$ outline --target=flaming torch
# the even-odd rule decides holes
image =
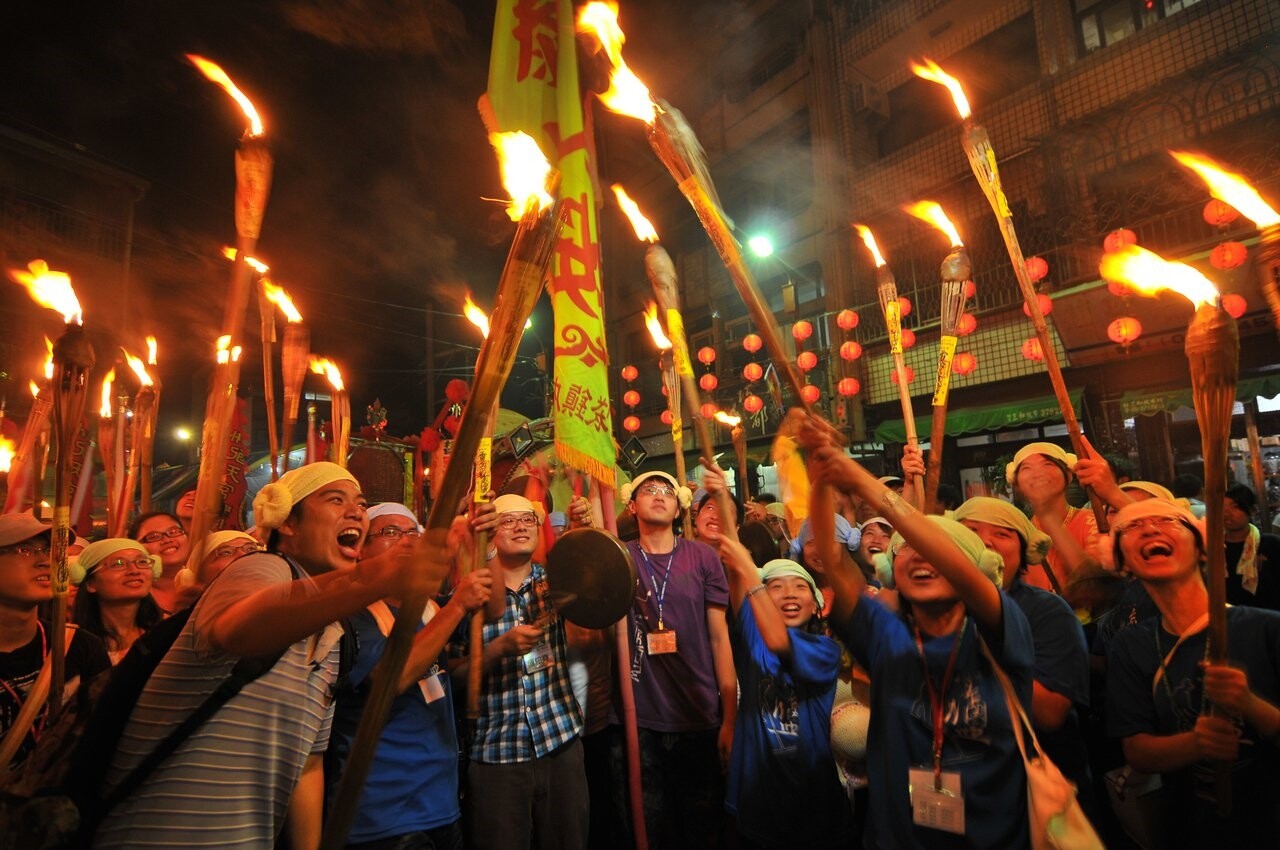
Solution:
[[[1280,332],[1280,216],[1241,175],[1226,170],[1207,157],[1187,152],[1170,151],[1171,155],[1181,164],[1196,173],[1208,185],[1211,195],[1236,209],[1260,229],[1257,262],[1261,291],[1272,313],[1278,332]]]
[[[350,436],[351,411],[350,400],[340,371],[335,363],[328,359],[311,356],[310,361],[310,372],[325,375],[332,389],[331,406],[331,415],[334,434],[330,461],[346,468]]]
[[[959,323],[965,309],[966,298],[966,285],[972,274],[972,263],[958,231],[937,202],[923,201],[905,208],[908,213],[932,225],[948,237],[951,248],[940,267],[941,287],[941,309],[940,313],[941,335],[934,394],[930,448],[925,486],[925,503],[927,512],[942,513],[937,504],[937,493],[940,482],[947,411],[947,399],[953,359],[959,335]]]
[[[1061,409],[1075,455],[1082,458],[1091,456],[1084,443],[1082,433],[1039,302],[1017,235],[1008,201],[1002,187],[996,158],[987,130],[973,119],[967,98],[959,81],[944,71],[933,60],[925,59],[923,64],[911,62],[911,69],[917,76],[944,86],[950,92],[957,111],[964,122],[961,139],[963,148],[972,170],[996,217],[1024,301],[1025,309],[1030,317],[1042,351],[1055,396]],[[1108,528],[1104,504],[1090,488],[1086,489],[1099,531],[1105,532]]]
[[[505,604],[504,596],[491,594],[483,616],[474,611],[469,622],[470,631],[468,681],[466,712],[468,720],[476,721],[480,712],[480,696],[483,673],[483,626],[485,621],[495,621],[501,618]],[[492,484],[492,437],[501,400],[496,397],[486,413],[483,433],[479,440],[473,470],[473,501],[475,505],[487,504]],[[486,341],[490,333],[490,324],[487,316],[472,300],[468,293],[463,304],[463,314],[479,331]],[[475,536],[471,569],[481,569],[486,563],[489,539],[487,532],[478,532]],[[493,567],[495,581],[502,583],[502,565],[495,559]]]
[[[264,391],[266,398],[273,481],[278,474],[278,459],[282,446],[285,457],[282,465],[287,470],[289,449],[291,444],[293,428],[297,418],[302,386],[308,363],[309,335],[302,323],[302,317],[285,290],[264,277],[260,281],[262,298],[269,303],[279,307],[286,319],[282,353],[282,378],[284,386],[284,402],[285,424],[282,438],[277,421],[271,348],[276,339],[274,318],[268,307],[269,319],[262,320],[263,333]]]
[[[9,468],[8,487],[4,508],[5,513],[21,512],[24,508],[28,497],[36,487],[33,509],[39,517],[39,483],[42,478],[46,445],[43,439],[48,430],[51,411],[51,397],[47,388],[53,376],[52,343],[46,338],[50,353],[44,367],[44,386],[31,381],[29,385],[33,403],[16,450],[13,455]]]
[[[741,424],[742,420],[740,416],[728,414],[724,411],[717,411],[714,418],[723,425],[731,429],[731,438],[738,466],[738,473],[740,484],[738,491],[739,497],[745,502],[750,494],[747,479],[746,433]]]
[[[664,100],[653,98],[646,86],[628,67],[622,57],[622,46],[626,38],[618,24],[616,7],[609,3],[593,2],[583,7],[577,21],[577,31],[594,35],[598,40],[611,67],[610,88],[598,97],[609,110],[640,119],[646,126],[649,143],[691,205],[716,249],[766,346],[779,375],[783,376],[801,406],[812,414],[812,407],[802,396],[803,379],[784,347],[774,316],[741,254],[741,248],[731,231],[706,164],[702,146],[683,115]]]
[[[118,496],[116,489],[118,485],[116,471],[112,460],[114,456],[116,437],[115,432],[113,386],[115,379],[115,368],[113,367],[104,378],[101,387],[101,401],[99,410],[98,441],[99,453],[103,461],[107,498],[107,529],[114,529],[117,509],[116,500]]]
[[[675,441],[680,425],[680,395],[686,398],[704,466],[710,469],[715,462],[714,443],[707,420],[701,413],[701,397],[691,362],[680,306],[677,275],[669,254],[659,241],[657,232],[622,186],[614,184],[613,189],[622,209],[640,240],[650,243],[645,252],[645,267],[657,304],[646,311],[646,323],[660,348],[657,313],[660,308],[666,319],[666,332],[663,337],[671,351],[671,370],[664,372],[664,377],[669,377],[668,398],[672,415],[672,434],[676,449],[677,471],[683,483],[684,479],[682,442]],[[716,495],[722,526],[727,534],[736,535],[736,510],[727,489]],[[686,526],[692,521],[687,510],[685,516]]]
[[[141,477],[141,510],[146,513],[149,509],[151,494],[150,478],[151,458],[154,436],[156,390],[154,382],[147,370],[143,360],[122,349],[125,361],[139,381],[139,388],[134,400],[130,444],[131,448],[127,475],[117,508],[115,519],[117,524],[111,531],[112,536],[123,537]]]
[[[220,479],[224,469],[240,371],[239,358],[250,291],[250,267],[246,260],[253,252],[259,237],[270,188],[273,165],[262,122],[253,104],[217,64],[188,53],[187,58],[210,80],[224,89],[240,106],[248,125],[238,144],[235,156],[236,185],[235,220],[237,243],[213,378],[210,387],[202,436],[200,469],[197,482],[196,503],[190,532],[191,554],[187,567],[203,582],[206,577],[198,573],[204,554],[204,538],[215,526],[222,512]]]
[[[83,315],[67,273],[50,270],[42,260],[29,263],[29,271],[14,270],[9,273],[15,281],[25,286],[35,301],[62,314],[66,327],[53,346],[53,369],[51,382],[53,435],[55,439],[55,496],[51,548],[53,596],[50,634],[51,682],[48,700],[50,716],[58,711],[65,680],[65,631],[68,576],[67,549],[69,537],[72,477],[71,468],[76,440],[87,400],[89,374],[95,362],[94,352],[83,330]]]
[[[1223,514],[1228,444],[1239,368],[1239,337],[1235,320],[1221,307],[1219,290],[1197,270],[1184,264],[1166,261],[1157,254],[1130,244],[1120,251],[1104,254],[1100,267],[1102,279],[1121,282],[1142,295],[1153,296],[1166,288],[1188,299],[1196,310],[1187,331],[1184,348],[1190,367],[1193,400],[1201,435],[1205,488],[1205,548],[1208,558],[1209,628],[1207,652],[1212,664],[1227,664],[1226,575]],[[1230,812],[1230,764],[1219,765],[1217,802],[1221,814]]]
[[[874,236],[868,227],[855,223],[855,229],[871,254],[876,267],[877,295],[884,317],[896,374],[901,408],[903,413],[907,444],[918,450],[919,443],[904,359],[901,326],[901,305],[898,299],[895,276],[880,253]],[[925,509],[924,482],[913,476],[911,483],[915,503],[921,511]]]
[[[529,135],[516,132],[489,135],[502,163],[503,182],[512,201],[507,211],[518,226],[498,285],[489,336],[483,340],[476,367],[476,380],[454,441],[454,453],[461,457],[475,456],[490,408],[496,403],[514,364],[523,329],[544,286],[562,223],[563,201],[556,200],[559,178]],[[426,601],[420,596],[402,600],[356,734],[323,836],[321,850],[337,850],[345,845],[345,839]],[[462,464],[448,464],[426,522],[433,536],[448,528],[458,504],[470,484],[468,469]]]

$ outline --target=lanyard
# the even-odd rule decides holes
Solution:
[[[1174,706],[1174,695],[1168,680],[1167,664],[1171,661],[1179,648],[1186,640],[1203,630],[1208,625],[1208,612],[1205,612],[1184,631],[1179,636],[1173,646],[1162,659],[1152,681],[1152,694],[1154,698],[1157,685],[1163,681],[1165,689],[1172,709]],[[1161,648],[1160,634],[1163,628],[1158,621],[1155,628],[1155,636],[1157,652],[1157,657],[1160,657]],[[1205,654],[1207,659],[1208,647],[1208,642],[1206,638]]]
[[[658,622],[658,631],[664,630],[663,612],[663,605],[665,594],[673,567],[674,558],[679,542],[678,538],[673,545],[660,588],[657,579],[657,571],[650,559],[649,555],[644,549],[640,548],[643,559],[648,568],[649,576],[657,606]]]
[[[912,624],[917,650],[922,663],[925,683],[930,701],[933,724],[933,761],[935,789],[941,791],[941,764],[944,735],[945,708],[944,701],[954,676],[959,651],[967,625],[967,614],[956,636],[939,689],[935,689],[929,668],[920,631],[916,623]]]

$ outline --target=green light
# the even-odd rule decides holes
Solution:
[[[766,258],[772,255],[774,251],[774,247],[772,242],[768,236],[762,235],[758,235],[749,238],[748,242],[748,246],[757,257],[762,258]]]

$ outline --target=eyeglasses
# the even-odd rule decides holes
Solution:
[[[49,545],[26,544],[17,544],[12,546],[0,548],[0,555],[9,555],[14,554],[25,557],[43,557],[47,556],[51,553],[51,549]]]
[[[213,552],[214,557],[221,559],[250,554],[260,551],[260,545],[254,542],[247,542],[237,547],[229,546],[220,547]]]
[[[1176,525],[1181,524],[1185,525],[1184,521],[1179,517],[1164,515],[1157,515],[1137,518],[1116,527],[1116,531],[1121,534],[1148,527],[1158,531],[1169,531]]]
[[[378,531],[369,533],[368,537],[384,537],[393,542],[403,537],[412,539],[416,539],[421,536],[421,532],[416,528],[403,528],[395,526],[388,526]]]
[[[641,486],[639,492],[650,497],[659,497],[671,498],[676,495],[676,491],[668,485],[654,483],[650,483]]]
[[[174,526],[162,532],[158,531],[149,533],[139,539],[141,543],[151,544],[159,542],[166,538],[174,538],[187,535],[186,530],[180,526]]]
[[[150,571],[152,568],[152,562],[150,558],[146,557],[140,557],[132,559],[121,557],[109,561],[105,561],[101,563],[102,568],[114,570],[123,570],[132,566],[141,571]]]
[[[507,514],[502,516],[498,524],[500,529],[507,530],[511,530],[518,527],[523,528],[533,528],[537,526],[538,522],[536,515],[532,513],[524,513],[520,514]]]

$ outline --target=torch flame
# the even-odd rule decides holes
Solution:
[[[885,267],[887,264],[881,254],[874,236],[871,230],[866,226],[859,224],[854,224],[853,226],[872,255],[877,268]]]
[[[122,348],[123,353],[127,364],[140,381],[141,385],[145,387],[154,385],[153,381],[146,369],[146,365],[142,359],[130,354],[127,350]]]
[[[83,324],[83,314],[67,273],[51,270],[43,259],[35,259],[28,264],[29,271],[17,270],[9,270],[10,277],[16,282],[26,287],[31,297],[39,304],[61,313],[66,323]]]
[[[618,23],[616,2],[592,2],[584,6],[578,17],[577,30],[582,33],[590,33],[597,38],[613,70],[610,75],[610,88],[598,96],[606,107],[613,111],[640,119],[650,125],[656,120],[658,108],[645,85],[628,67],[622,57],[622,46],[625,42],[625,36]]]
[[[14,442],[6,437],[0,436],[0,472],[9,472],[14,456],[16,447]]]
[[[260,274],[266,274],[269,270],[269,266],[254,257],[246,255],[243,261]],[[238,252],[235,248],[225,245],[222,249],[222,253],[225,258],[233,261],[236,259]]]
[[[1218,289],[1200,271],[1181,263],[1168,261],[1153,252],[1135,245],[1126,245],[1121,250],[1104,254],[1100,264],[1100,274],[1105,280],[1121,282],[1143,295],[1152,296],[1166,289],[1176,292],[1189,300],[1196,308],[1217,302],[1220,296]]]
[[[33,398],[38,398],[40,393],[40,386],[33,380],[29,380],[29,390]]]
[[[261,282],[266,299],[279,307],[289,323],[298,323],[302,321],[302,316],[296,308],[287,292],[264,277]]]
[[[230,362],[230,354],[229,350],[231,341],[231,335],[221,335],[216,342],[216,362],[219,364],[226,364]]]
[[[971,109],[967,98],[959,81],[954,77],[948,74],[931,59],[925,58],[922,64],[911,61],[910,66],[912,71],[918,76],[929,81],[945,86],[950,92],[957,111],[962,119],[968,119],[971,115]]]
[[[463,311],[466,318],[481,331],[483,337],[487,339],[490,329],[488,318],[486,314],[477,306],[468,294],[465,298],[463,306]]]
[[[656,243],[659,238],[656,230],[648,219],[643,215],[635,201],[628,194],[621,184],[612,184],[612,189],[617,199],[620,208],[631,224],[638,238],[644,242]]]
[[[115,378],[115,372],[114,367],[104,377],[101,388],[101,393],[100,416],[105,419],[111,418],[113,414],[112,395],[112,389]]]
[[[1182,165],[1196,172],[1208,186],[1212,196],[1232,206],[1257,226],[1263,228],[1280,224],[1280,216],[1241,175],[1226,170],[1208,157],[1187,152],[1169,150],[1170,154]]]
[[[248,136],[253,137],[260,137],[264,135],[265,130],[257,111],[251,101],[240,90],[220,66],[202,57],[192,54],[186,54],[187,58],[211,81],[223,88],[239,105],[249,123]]]
[[[715,412],[714,418],[719,422],[730,427],[735,427],[739,425],[741,421],[740,417],[729,414],[722,410]]]
[[[554,201],[545,189],[552,167],[533,138],[524,132],[489,133],[489,140],[498,155],[502,176],[502,182],[512,202],[507,207],[509,215],[513,221],[519,221],[526,212],[544,209],[552,205]]]
[[[157,353],[158,355],[157,338],[153,335],[146,336],[146,343],[148,350],[147,365],[153,366],[157,366]]]
[[[922,201],[917,203],[904,206],[904,211],[936,228],[942,232],[951,240],[950,244],[954,247],[959,247],[964,245],[956,229],[939,204],[933,201]]]
[[[656,303],[648,300],[644,314],[645,324],[655,344],[659,349],[664,351],[673,348],[672,343],[666,335],[658,319],[658,308]]]
[[[334,391],[340,392],[345,390],[342,377],[337,365],[328,359],[310,356],[310,369],[312,373],[325,375]]]
[[[54,372],[53,345],[52,341],[45,335],[44,340],[47,352],[45,361],[43,367],[43,374],[46,381],[52,381]]]

